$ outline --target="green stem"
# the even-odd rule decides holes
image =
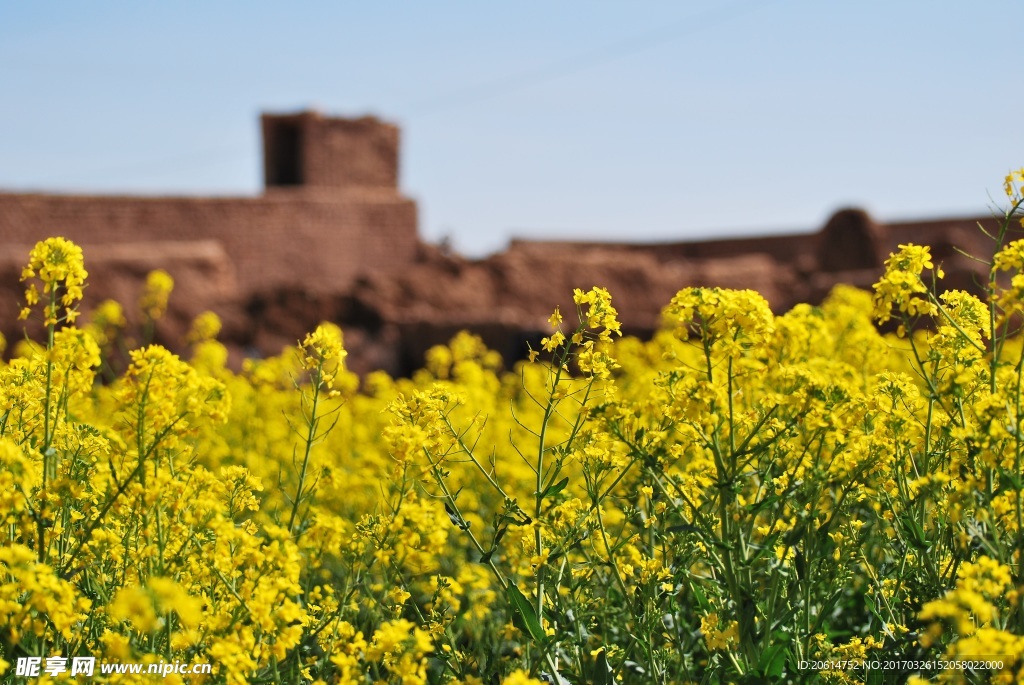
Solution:
[[[51,405],[53,365],[52,353],[54,348],[56,324],[51,320],[47,320],[46,375],[44,402],[44,439],[42,449],[44,466],[43,475],[43,490],[45,491],[48,479],[54,479],[56,475],[52,456],[50,450],[55,426],[51,426]],[[55,313],[56,309],[57,295],[56,286],[54,286],[50,295],[50,304],[46,311]]]
[[[543,629],[544,623],[544,589],[546,570],[546,565],[543,561],[543,538],[542,527],[544,476],[544,457],[546,449],[546,436],[549,423],[559,401],[556,396],[564,367],[568,358],[570,342],[566,341],[561,349],[561,357],[556,356],[554,360],[556,366],[543,416],[538,438],[538,449],[536,467],[536,477],[534,531],[535,553],[540,561],[537,566],[536,614],[539,622]]]
[[[312,448],[316,438],[316,433],[319,422],[317,411],[322,383],[321,377],[323,365],[323,359],[318,364],[315,374],[312,400],[309,415],[307,419],[307,433],[305,440],[303,460],[299,476],[298,485],[289,520],[288,527],[289,532],[293,533],[294,524],[303,494],[303,490]]]

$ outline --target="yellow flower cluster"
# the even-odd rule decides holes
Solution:
[[[727,650],[737,645],[739,638],[737,621],[732,621],[721,627],[718,613],[711,613],[701,618],[701,632],[709,651]]]
[[[157,269],[148,274],[140,300],[140,308],[145,316],[151,321],[159,320],[166,311],[174,285],[173,276],[161,269]]]
[[[27,318],[33,306],[42,299],[44,303],[44,317],[47,325],[55,325],[60,319],[72,324],[78,315],[76,305],[83,297],[83,289],[88,275],[85,269],[83,253],[79,246],[63,238],[50,238],[36,244],[29,256],[29,262],[22,271],[21,281],[30,281],[25,292],[26,306],[21,310],[20,318]],[[58,307],[64,307],[64,316],[59,318]],[[42,293],[33,279],[38,279],[42,285]]]
[[[946,640],[945,660],[954,663],[982,655],[999,665],[989,669],[991,682],[1006,683],[1020,682],[1024,675],[1024,636],[1008,630],[1006,617],[1000,615],[1000,607],[1010,607],[1015,610],[1021,594],[1015,586],[1010,568],[987,556],[980,556],[975,563],[966,563],[960,572],[955,587],[940,598],[925,604],[918,617],[929,625],[921,637],[921,643],[927,646]],[[949,682],[967,682],[962,669],[950,668],[946,675]]]
[[[929,247],[910,244],[899,245],[899,252],[892,255],[885,262],[886,272],[880,281],[874,285],[874,317],[880,324],[890,320],[893,307],[910,317],[929,316],[937,314],[938,310],[933,302],[920,296],[929,292],[929,288],[921,277],[923,272],[934,268]],[[935,274],[941,279],[943,274],[940,268]]]
[[[716,288],[688,288],[681,291],[674,297],[664,313],[665,318],[682,331],[690,329],[711,347],[718,346],[727,357],[739,357],[745,349],[763,344],[774,331],[774,319],[768,304],[760,294],[750,290],[733,291]]]
[[[121,331],[128,325],[121,304],[113,300],[105,300],[90,313],[87,329],[89,334],[101,348],[109,348],[117,339]]]
[[[22,345],[0,369],[0,667],[24,655],[92,656],[121,661],[209,662],[216,671],[203,683],[340,683],[346,685],[751,682],[797,681],[800,661],[866,659],[911,652],[924,658],[1000,655],[1005,666],[990,679],[1011,683],[1024,669],[1024,537],[1024,346],[1002,272],[1024,269],[1023,247],[1010,242],[993,261],[988,293],[935,292],[920,275],[933,266],[926,248],[902,245],[873,294],[837,287],[824,303],[775,315],[757,292],[686,287],[664,309],[664,328],[647,341],[624,337],[609,292],[601,288],[573,292],[576,324],[555,309],[541,359],[508,364],[467,332],[428,351],[425,367],[408,378],[349,374],[341,329],[324,323],[283,354],[229,370],[212,313],[194,322],[189,360],[153,344],[131,350],[116,373],[108,355],[126,347],[125,321],[149,321],[168,305],[152,298],[136,313],[105,302],[82,330],[69,325],[75,247],[56,242],[34,254],[32,271],[65,314],[49,318],[45,341]],[[879,334],[871,317],[898,317],[905,337]],[[855,682],[849,671],[820,672],[822,682]],[[41,272],[45,258],[68,268]]]
[[[601,328],[599,336],[602,341],[607,342],[611,341],[611,332],[621,336],[621,328],[616,310],[611,304],[611,296],[607,289],[599,287],[595,287],[585,292],[576,288],[573,293],[573,301],[581,311],[581,321],[585,322],[586,328],[595,330]]]
[[[1005,319],[1024,312],[1024,262],[1024,240],[1017,240],[1010,243],[994,255],[993,262],[993,273],[1008,271],[1013,272],[1010,278],[1010,287],[1002,292],[997,302],[1003,314],[1001,319]]]
[[[311,374],[313,384],[326,390],[331,397],[337,397],[341,392],[334,388],[339,375],[344,372],[344,360],[348,353],[344,349],[341,329],[334,324],[324,323],[319,326],[301,342],[302,364]],[[346,386],[350,387],[352,379],[346,377]]]
[[[198,315],[193,322],[190,330],[186,338],[189,343],[196,344],[200,344],[212,341],[216,339],[222,328],[222,324],[220,319],[214,312],[206,311]]]
[[[1007,174],[1004,180],[1004,191],[1007,197],[1012,199],[1021,197],[1020,187],[1024,182],[1024,168],[1013,170]]]

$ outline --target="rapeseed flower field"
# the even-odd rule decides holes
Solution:
[[[687,287],[666,304],[662,329],[649,342],[622,337],[611,294],[599,287],[572,293],[572,311],[553,310],[549,334],[525,361],[510,367],[468,333],[430,351],[424,368],[406,380],[375,372],[360,380],[346,370],[342,330],[326,322],[279,356],[228,370],[216,316],[204,313],[193,325],[187,361],[156,345],[138,347],[119,366],[114,353],[126,322],[121,304],[86,305],[86,254],[61,237],[39,242],[27,259],[23,316],[43,320],[46,339],[20,343],[0,372],[0,666],[9,682],[153,682],[150,675],[71,672],[59,659],[212,664],[211,673],[167,674],[162,682],[503,685],[818,682],[1024,682],[1024,393],[1024,242],[1005,239],[1020,216],[1022,171],[1007,178],[1009,204],[980,295],[941,289],[941,271],[925,246],[901,245],[872,293],[838,286],[820,307],[802,305],[777,317],[757,292]],[[153,273],[139,308],[150,332],[173,294],[168,274]],[[897,332],[883,336],[875,326],[893,319]]]

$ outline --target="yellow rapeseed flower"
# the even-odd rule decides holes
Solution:
[[[174,279],[170,274],[160,268],[148,274],[140,301],[140,307],[145,316],[152,321],[161,318],[166,311],[170,295],[174,287]]]
[[[73,322],[77,316],[76,304],[82,299],[85,282],[88,275],[84,267],[84,257],[80,247],[67,239],[57,237],[38,242],[30,253],[28,264],[24,268],[21,275],[21,281],[30,281],[25,292],[26,307],[21,311],[20,318],[27,318],[31,307],[40,301],[40,291],[31,279],[36,278],[42,283],[42,297],[45,301],[44,316],[47,325],[55,325],[59,319],[57,312],[58,305],[64,307],[65,312],[63,320]]]

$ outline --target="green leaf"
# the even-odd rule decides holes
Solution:
[[[533,637],[534,641],[539,643],[544,641],[545,635],[534,607],[516,585],[510,582],[506,590],[513,616],[513,624],[523,632]]]
[[[774,534],[762,541],[762,543],[748,543],[748,547],[752,550],[755,550],[755,554],[750,559],[751,562],[756,561],[762,557],[769,553],[774,553],[776,548],[775,545],[776,541],[781,537],[781,533],[774,533]]]
[[[591,682],[595,685],[614,685],[613,670],[607,661],[606,651],[602,648],[597,656],[592,675]]]
[[[758,665],[758,670],[763,676],[770,677],[778,677],[782,675],[786,661],[787,654],[785,644],[776,644],[769,647],[761,654]]]
[[[1020,476],[1010,471],[1001,469],[1000,472],[1000,486],[1004,489],[1010,489],[1016,491],[1024,489],[1024,486]]]
[[[761,500],[747,505],[746,508],[750,514],[755,514],[759,512],[763,509],[770,506],[783,499],[782,495],[773,495]]]
[[[710,541],[712,545],[718,549],[728,552],[734,551],[735,547],[717,538],[712,538]]]
[[[711,606],[700,586],[693,582],[688,580],[689,586],[695,597],[700,608],[706,613],[710,613],[711,609]]]
[[[925,532],[914,518],[908,516],[903,519],[904,524],[909,530],[911,539],[910,542],[913,546],[922,551],[926,551],[929,547]]]
[[[444,506],[445,511],[453,525],[463,531],[468,530],[469,525],[449,503],[445,501]]]
[[[548,487],[542,495],[542,498],[552,497],[562,491],[569,484],[569,477],[564,477],[564,478]]]
[[[865,604],[865,608],[881,623],[886,626],[887,621],[870,602]]]

